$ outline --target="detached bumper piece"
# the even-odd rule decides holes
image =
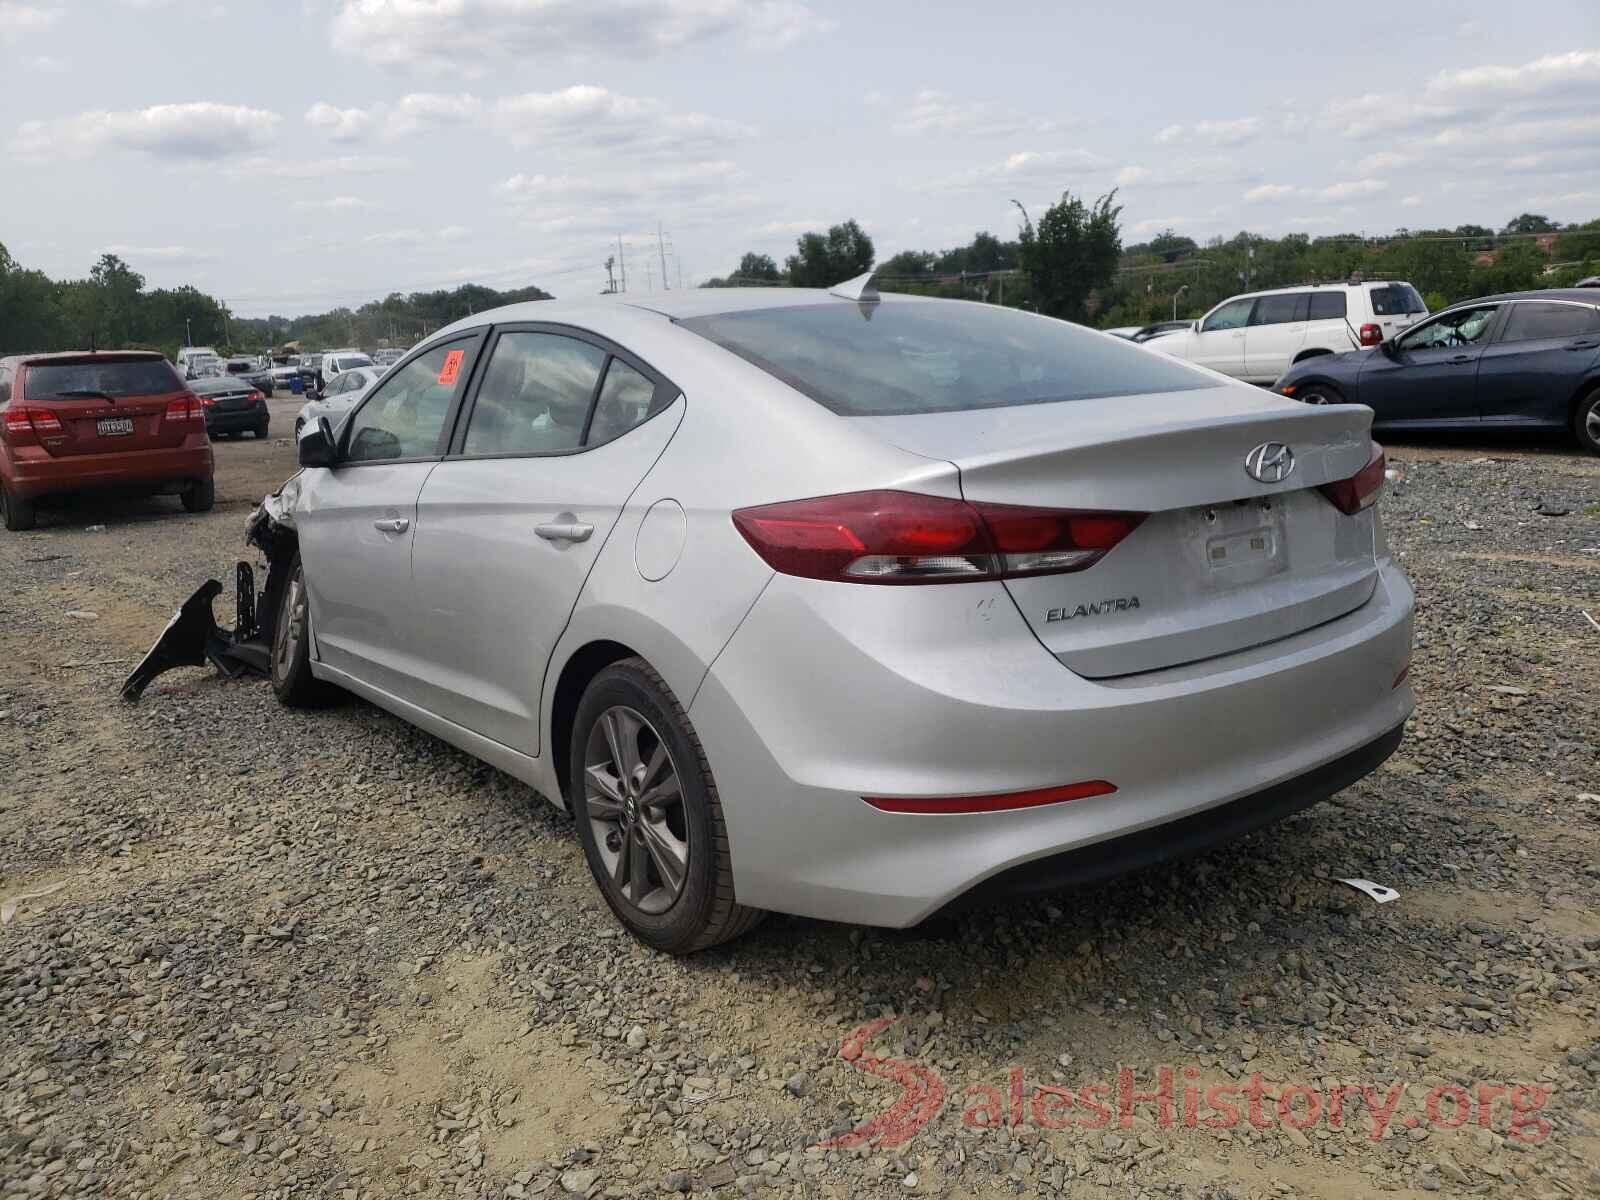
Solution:
[[[264,637],[257,618],[258,608],[253,569],[249,563],[238,562],[235,573],[237,622],[232,632],[221,629],[215,621],[212,606],[223,585],[214,579],[206,581],[179,609],[151,649],[123,683],[120,695],[128,703],[137,703],[146,687],[159,675],[175,668],[212,663],[226,678],[238,678],[246,674],[267,675],[270,665],[270,641]]]

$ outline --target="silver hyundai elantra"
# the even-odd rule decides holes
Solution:
[[[1397,747],[1410,709],[1412,591],[1388,552],[1375,505],[1386,473],[1364,406],[1309,407],[1079,326],[992,305],[883,295],[866,278],[833,290],[706,290],[514,306],[474,316],[431,337],[388,372],[341,425],[309,424],[298,442],[303,470],[262,508],[274,570],[266,593],[273,687],[286,703],[311,703],[336,684],[522,779],[571,812],[596,883],[623,925],[649,946],[686,953],[743,933],[767,910],[900,927],[958,903],[1085,883],[1209,846],[1313,803],[1370,772]]]

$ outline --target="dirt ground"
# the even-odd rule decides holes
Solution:
[[[796,1196],[1316,1197],[1457,1195],[1600,1196],[1600,635],[1600,510],[1600,462],[1559,441],[1390,445],[1407,478],[1382,501],[1390,540],[1417,589],[1416,720],[1394,760],[1332,801],[1214,854],[1075,894],[1014,903],[902,933],[775,917],[738,944],[682,962],[646,953],[619,932],[592,884],[567,819],[518,783],[356,700],[317,714],[280,709],[263,681],[229,683],[199,668],[162,676],[137,708],[120,703],[116,686],[200,579],[229,579],[249,507],[293,470],[288,440],[218,442],[218,508],[192,517],[171,497],[135,503],[81,502],[0,543],[0,902],[22,897],[0,934],[0,1197],[663,1196],[687,1191]],[[1401,894],[1382,906],[1337,880],[1375,879]],[[1155,1094],[1171,1068],[1171,1118],[1154,1095],[1117,1110],[1121,1090]],[[286,435],[297,403],[278,398],[273,429]]]

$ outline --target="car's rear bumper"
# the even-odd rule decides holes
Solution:
[[[211,479],[215,469],[212,448],[206,437],[198,434],[187,436],[181,446],[174,447],[58,457],[22,452],[13,453],[5,469],[6,485],[20,498],[31,499],[46,495],[129,487],[153,486],[180,481]]]
[[[262,405],[251,409],[231,411],[223,411],[211,410],[206,413],[205,422],[209,434],[251,431],[267,423],[269,419],[269,413],[266,407]]]
[[[895,926],[912,925],[991,878],[1089,846],[1084,856],[1037,869],[1054,885],[1097,858],[1137,860],[1138,845],[1189,847],[1209,826],[1219,838],[1234,836],[1252,810],[1268,819],[1330,793],[1383,761],[1414,703],[1409,686],[1396,682],[1410,659],[1413,596],[1401,572],[1386,562],[1371,601],[1352,613],[1267,645],[1199,663],[1120,679],[1090,681],[1074,675],[1045,652],[999,585],[973,584],[921,589],[914,605],[901,590],[776,577],[713,666],[689,708],[719,787],[731,842],[736,894],[748,905],[832,919]],[[953,815],[889,814],[860,798],[990,795],[1087,781],[1112,781],[1115,794],[1009,812]],[[1230,811],[1233,801],[1269,797]],[[1116,842],[1149,831],[1144,842]]]

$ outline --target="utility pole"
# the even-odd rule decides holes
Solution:
[[[621,289],[623,293],[627,292],[626,264],[622,236],[619,234],[617,238],[618,252],[618,260],[620,269]]]
[[[608,257],[604,265],[607,273],[608,281],[608,285],[605,294],[616,294],[616,282],[613,268],[615,263],[614,257]]]
[[[658,249],[660,257],[664,291],[669,289],[668,277],[664,244],[664,236],[661,224],[658,220]]]
[[[1188,290],[1188,285],[1181,285],[1174,294],[1173,298],[1172,319],[1175,323],[1179,297]]]
[[[186,331],[185,340],[185,345],[192,345],[192,334],[190,322],[190,318],[186,315],[185,320],[185,327]]]

